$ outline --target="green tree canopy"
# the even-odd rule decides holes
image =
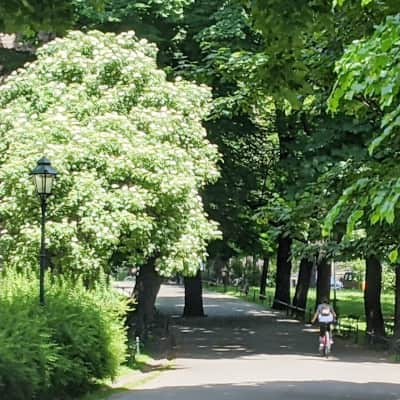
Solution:
[[[251,56],[261,45],[261,36],[251,28],[249,18],[244,8],[234,0],[226,2],[203,0],[186,9],[183,23],[186,33],[177,53],[174,72],[212,87],[213,99],[213,106],[206,125],[210,140],[217,145],[223,156],[220,179],[213,185],[208,186],[204,194],[206,208],[212,217],[219,222],[224,238],[210,246],[210,255],[220,257],[225,260],[238,253],[252,254],[261,252],[260,235],[260,228],[254,215],[255,211],[264,203],[269,187],[268,181],[270,169],[276,157],[276,140],[267,131],[270,107],[264,100],[260,107],[248,88],[255,82],[251,79],[254,67],[249,60]]]
[[[104,0],[48,0],[44,1],[38,0],[9,0],[0,2],[0,31],[12,32],[21,32],[31,34],[40,31],[62,32],[71,26],[74,19],[74,12],[77,5],[84,2],[98,10],[103,6]]]
[[[371,36],[355,42],[348,47],[336,66],[338,77],[334,90],[330,98],[329,105],[332,111],[342,110],[363,120],[376,119],[376,129],[369,139],[370,158],[353,173],[353,178],[336,205],[326,219],[326,230],[331,229],[334,223],[340,216],[347,215],[349,233],[358,225],[367,226],[379,223],[392,225],[399,216],[400,180],[398,171],[399,157],[399,128],[400,124],[399,83],[399,60],[400,14],[386,18],[375,30]],[[397,239],[391,242],[395,246],[391,257],[393,261],[397,258]],[[386,231],[394,228],[385,227]]]

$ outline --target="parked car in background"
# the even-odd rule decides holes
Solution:
[[[362,281],[360,280],[359,275],[355,272],[351,271],[347,271],[344,275],[342,280],[344,289],[361,289],[362,285]]]

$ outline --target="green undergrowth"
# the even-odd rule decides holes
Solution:
[[[104,283],[100,283],[91,289],[87,289],[81,281],[71,281],[61,277],[54,277],[46,280],[46,293],[44,306],[39,304],[38,293],[38,281],[34,272],[27,270],[20,274],[13,271],[6,271],[0,279],[0,398],[10,400],[60,400],[75,399],[90,390],[97,381],[115,377],[119,367],[126,358],[126,338],[125,317],[128,307],[125,300],[118,296]]]

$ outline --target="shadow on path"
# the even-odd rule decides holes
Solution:
[[[208,317],[198,318],[181,318],[183,307],[183,297],[175,295],[181,292],[182,288],[166,286],[158,300],[159,310],[171,317],[171,328],[175,337],[176,345],[174,351],[174,356],[182,358],[211,359],[223,359],[236,358],[261,354],[280,355],[296,355],[314,357],[318,356],[318,328],[306,325],[296,320],[286,317],[284,313],[265,309],[261,306],[228,296],[205,291],[204,296],[205,311]],[[351,341],[345,341],[336,337],[331,360],[339,360],[349,362],[387,362],[382,354],[360,348]]]
[[[261,306],[220,294],[205,292],[204,299],[205,311],[209,317],[185,319],[180,317],[183,307],[183,288],[174,286],[163,286],[158,299],[158,309],[171,317],[171,330],[174,334],[176,342],[174,350],[176,357],[173,368],[144,383],[141,387],[112,397],[113,400],[155,400],[160,399],[187,400],[322,400],[400,400],[400,381],[399,366],[378,359],[376,355],[350,346],[345,342],[335,340],[334,356],[328,359],[320,357],[317,353],[317,330],[284,316],[278,312],[266,310]]]
[[[206,398],[212,400],[218,399],[241,400],[247,399],[256,400],[322,400],[320,399],[333,400],[345,399],[352,400],[398,400],[400,397],[400,385],[396,384],[388,384],[377,382],[357,383],[345,381],[326,380],[308,381],[291,381],[251,382],[243,382],[236,384],[207,385],[189,386],[180,386],[177,381],[177,386],[165,387],[157,389],[135,390],[113,397],[113,400],[137,399],[144,400],[169,399],[180,400],[203,400]]]

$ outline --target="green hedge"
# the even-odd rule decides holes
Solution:
[[[104,286],[99,285],[96,289],[86,290],[80,282],[74,284],[61,280],[46,284],[46,305],[42,307],[38,303],[38,279],[32,274],[25,275],[9,273],[0,279],[0,398],[10,400],[49,399],[53,400],[75,398],[88,390],[97,380],[114,377],[120,364],[124,361],[126,352],[126,334],[124,326],[124,317],[127,311],[127,303]]]

